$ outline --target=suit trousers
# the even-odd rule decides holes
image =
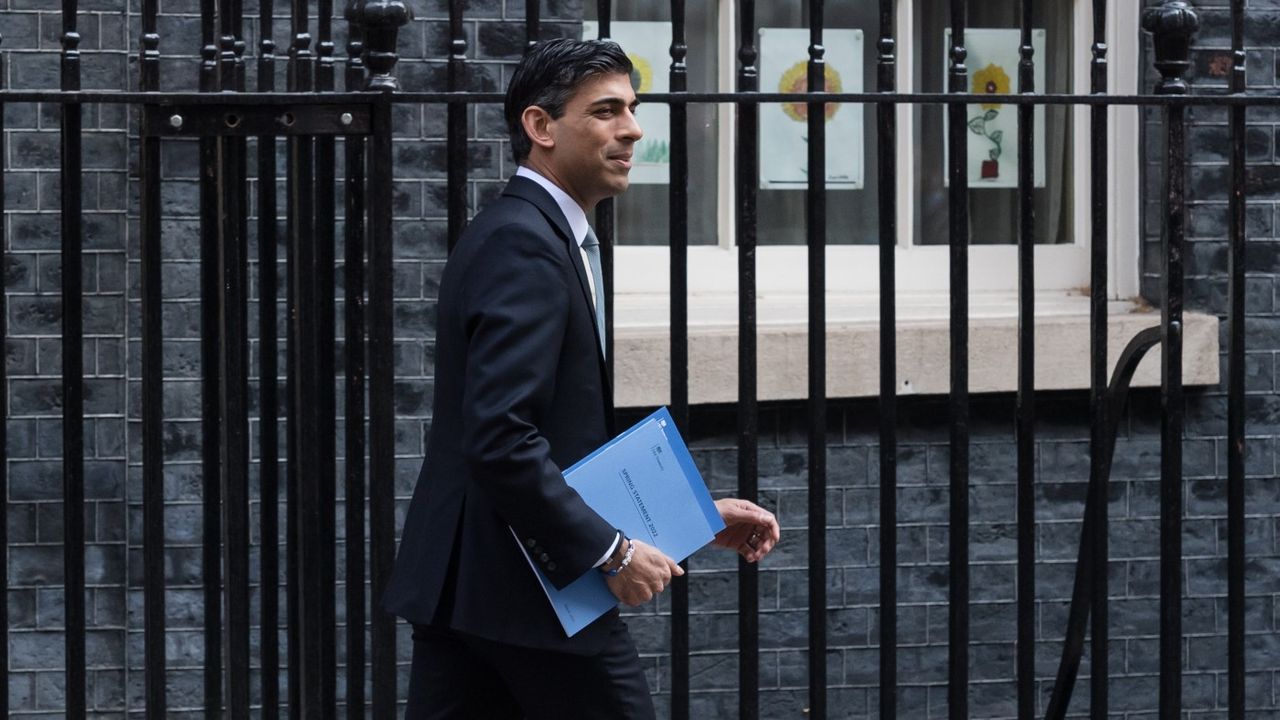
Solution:
[[[501,720],[505,719],[550,720],[654,720],[655,713],[637,651],[624,622],[618,617],[602,652],[592,657],[516,646],[484,639],[432,625],[413,625],[413,655],[405,719],[410,720]]]

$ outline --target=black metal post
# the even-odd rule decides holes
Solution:
[[[376,720],[391,720],[396,714],[396,654],[395,619],[377,606],[392,571],[395,548],[395,491],[393,298],[392,217],[393,184],[390,101],[385,96],[374,105],[367,174],[369,186],[368,229],[369,296],[368,317],[370,476],[370,577],[373,599],[371,645],[373,692],[372,717]],[[399,0],[379,0],[364,4],[361,23],[365,33],[365,57],[370,73],[365,89],[395,90],[397,84],[391,74],[396,61],[395,42],[398,29],[412,17],[407,6]]]
[[[347,665],[347,715],[350,720],[362,720],[365,716],[366,639],[365,482],[366,425],[365,420],[366,381],[364,271],[365,235],[365,139],[351,134],[344,138],[344,316],[345,334],[344,353],[346,373],[345,386],[345,496]],[[344,11],[349,26],[344,84],[347,92],[363,89],[365,81],[363,61],[363,32],[359,22],[359,0],[350,0]]]
[[[139,167],[141,176],[140,227],[142,318],[142,397],[144,618],[145,700],[147,720],[157,720],[166,716],[166,694],[164,517],[163,432],[163,308],[160,192],[160,137],[148,135],[140,139]],[[153,92],[159,85],[159,36],[157,30],[158,1],[146,0],[143,4],[140,52],[140,89]]]
[[[217,139],[212,136],[199,139],[200,175],[199,187],[200,201],[201,367],[202,560],[204,663],[204,711],[207,718],[216,720],[222,716],[223,701],[222,574],[221,570],[222,500],[219,442],[221,419],[218,399],[220,395],[219,350],[220,339],[217,240],[217,214],[219,199],[215,173],[218,163]],[[199,91],[216,92],[218,83],[218,47],[215,43],[216,9],[214,0],[201,0],[201,63],[199,71]]]
[[[394,385],[391,205],[392,175],[390,103],[380,103],[374,107],[374,126],[369,155],[369,212],[368,223],[369,303],[368,312],[370,475],[370,576],[373,598],[371,645],[374,720],[391,720],[396,712],[395,618],[378,608],[377,603],[390,576],[394,558]]]
[[[738,251],[739,338],[738,351],[739,386],[738,401],[738,497],[754,501],[758,495],[758,443],[756,258],[757,222],[756,203],[759,172],[757,151],[759,106],[749,94],[759,91],[754,0],[744,0],[740,3],[738,92],[742,94],[737,105],[737,132],[735,192],[737,209],[736,236]],[[759,717],[759,673],[758,568],[739,558],[739,715],[742,720],[754,720]]]
[[[878,163],[880,363],[879,408],[880,571],[879,610],[879,714],[880,720],[896,720],[897,714],[897,529],[896,504],[897,476],[897,422],[896,337],[897,167],[895,151],[897,140],[896,107],[888,102],[876,105]],[[892,94],[896,87],[896,66],[894,22],[895,3],[891,0],[881,0],[879,7],[879,30],[877,72],[877,92]]]
[[[969,447],[968,328],[969,316],[968,280],[969,206],[967,156],[967,105],[961,102],[948,103],[949,162],[950,314],[950,472],[948,649],[949,653],[948,712],[952,720],[968,718],[969,580],[968,536],[969,530]],[[967,3],[963,0],[952,0],[949,92],[957,93],[967,92],[966,50],[964,44]]]
[[[1017,109],[1019,173],[1019,258],[1018,295],[1019,300],[1018,385],[1016,405],[1017,479],[1017,635],[1016,666],[1018,720],[1031,720],[1035,713],[1036,690],[1035,671],[1035,451],[1035,289],[1034,143],[1034,107],[1021,104]],[[1034,95],[1034,51],[1032,43],[1032,0],[1021,0],[1021,30],[1018,92]]]
[[[612,37],[611,30],[611,26],[612,14],[611,10],[612,4],[610,0],[596,0],[598,24],[599,29],[598,36],[601,39],[607,39]]]
[[[1108,256],[1107,229],[1108,136],[1107,129],[1108,107],[1095,105],[1091,110],[1090,157],[1091,194],[1090,304],[1090,472],[1100,494],[1091,508],[1093,515],[1092,532],[1093,574],[1091,605],[1091,620],[1090,715],[1095,720],[1105,720],[1109,709],[1108,692],[1109,681],[1108,616],[1108,490],[1104,482],[1108,463],[1103,450],[1109,439],[1106,435],[1108,406],[1106,400],[1108,365],[1107,342]],[[1091,70],[1091,94],[1100,95],[1107,92],[1106,1],[1096,0],[1093,4],[1093,35]]]
[[[86,711],[86,647],[85,584],[83,363],[82,202],[82,111],[80,103],[64,103],[61,108],[61,245],[63,464],[63,528],[65,635],[65,707],[67,718],[82,719]],[[80,90],[80,35],[77,29],[77,0],[62,0],[62,18],[60,86],[63,91]]]
[[[286,556],[287,670],[288,711],[290,716],[297,714],[302,706],[302,629],[304,625],[301,604],[302,586],[299,545],[300,528],[299,465],[298,425],[301,421],[296,412],[297,406],[294,400],[300,380],[297,371],[298,341],[294,329],[294,320],[299,312],[298,289],[294,280],[294,266],[298,261],[294,239],[297,232],[296,202],[298,177],[295,171],[296,144],[299,138],[290,137],[286,141],[287,164],[286,168],[286,382],[285,386],[287,423],[286,446]],[[295,0],[290,0],[290,40],[288,51],[286,88],[293,93],[309,89],[300,77],[308,71],[310,55],[305,6],[302,11],[300,24]]]
[[[614,362],[614,322],[615,314],[613,269],[614,265],[615,225],[615,202],[613,198],[606,198],[597,204],[595,211],[594,231],[600,243],[602,272],[604,281],[605,311],[605,353],[608,376],[613,378]],[[599,39],[611,38],[612,3],[608,0],[597,0],[597,14],[599,26]]]
[[[391,72],[399,58],[396,52],[396,40],[400,27],[407,23],[413,16],[411,8],[400,0],[369,0],[361,7],[360,18],[365,35],[364,50],[364,61],[369,73],[366,82],[365,90],[394,91],[399,89],[398,82]]]
[[[289,455],[291,492],[289,512],[293,522],[291,541],[296,547],[297,572],[290,577],[290,586],[297,586],[297,615],[290,619],[291,626],[297,624],[298,703],[289,714],[324,719],[333,717],[325,696],[325,667],[321,637],[324,604],[319,595],[333,592],[332,586],[325,587],[322,582],[321,511],[318,497],[321,471],[320,420],[312,402],[320,393],[318,279],[315,190],[315,144],[312,136],[289,136],[288,143],[290,257],[288,268],[291,304],[289,315],[290,356],[289,387],[291,445]],[[315,61],[309,31],[309,0],[293,0],[291,10],[293,33],[290,68],[291,90],[313,91]]]
[[[1184,412],[1182,379],[1184,238],[1185,232],[1185,107],[1169,105],[1165,111],[1167,137],[1164,245],[1164,272],[1161,303],[1161,408],[1160,575],[1160,670],[1159,717],[1163,720],[1176,720],[1181,716],[1182,612],[1182,441]],[[1143,27],[1153,34],[1157,69],[1163,77],[1154,90],[1159,95],[1183,95],[1189,91],[1182,77],[1189,67],[1190,40],[1198,27],[1198,18],[1186,2],[1172,0],[1144,11]]]
[[[447,243],[449,253],[453,250],[467,220],[467,114],[470,106],[464,101],[458,100],[447,105]],[[463,23],[464,15],[464,3],[460,0],[451,0],[449,4],[450,39],[450,52],[447,68],[447,81],[449,92],[459,92],[463,90],[466,73],[466,60],[467,42]]]
[[[217,398],[220,421],[218,429],[222,493],[222,556],[226,612],[220,630],[223,636],[226,672],[225,709],[232,718],[245,717],[249,711],[249,628],[248,427],[247,296],[245,238],[241,234],[243,174],[238,137],[220,136],[216,141],[217,163],[214,170],[217,191],[215,251],[218,283],[217,302],[219,391]],[[218,63],[220,91],[235,91],[240,73],[235,46],[240,33],[232,0],[222,0],[219,8],[220,34]],[[230,128],[239,123],[238,115],[228,114],[223,121]]]
[[[806,225],[808,242],[808,491],[809,717],[820,720],[827,716],[826,578],[827,574],[826,519],[827,458],[826,439],[826,241],[826,103],[812,101],[807,104],[808,141],[806,207]],[[822,0],[809,0],[810,45],[807,69],[809,94],[826,92],[823,37],[824,7]]]
[[[1228,712],[1231,720],[1243,720],[1245,716],[1245,439],[1245,331],[1247,286],[1246,281],[1246,107],[1234,106],[1229,111],[1231,158],[1231,189],[1229,211],[1230,254],[1229,259],[1230,297],[1228,369],[1228,504]],[[1230,88],[1232,93],[1244,94],[1246,90],[1246,55],[1243,42],[1244,22],[1244,0],[1231,0],[1231,11],[1233,62]]]
[[[8,526],[8,488],[7,421],[9,408],[8,397],[8,380],[6,363],[0,362],[0,424],[0,550],[8,556],[9,541]],[[9,630],[7,622],[0,630],[0,686],[6,689],[0,693],[0,715],[8,716],[10,708],[9,691]],[[5,208],[5,173],[7,157],[4,143],[0,143],[0,260],[3,260],[4,250],[7,246],[7,212]],[[5,273],[0,272],[0,347],[7,347],[7,288]],[[0,573],[0,616],[8,618],[8,571]],[[5,136],[5,105],[0,102],[0,138]],[[4,90],[5,67],[4,56],[0,54],[0,90]]]
[[[261,692],[263,720],[275,720],[279,715],[280,698],[279,685],[279,471],[278,420],[277,237],[276,141],[273,135],[257,138],[258,219],[259,387],[259,458],[261,665],[262,688]],[[275,45],[272,41],[274,0],[260,0],[257,90],[271,93],[275,88]]]
[[[525,0],[526,53],[531,48],[539,42],[540,34],[540,0]]]
[[[671,410],[674,422],[681,431],[687,433],[689,429],[688,352],[688,185],[689,175],[688,152],[688,105],[682,102],[671,102],[670,107],[670,129],[671,157],[669,184],[670,283]],[[671,720],[686,720],[690,717],[689,674],[689,563],[686,559],[682,566],[687,574],[673,579],[669,592],[671,596]],[[673,93],[687,92],[688,72],[686,63],[685,0],[671,0],[672,34],[669,86]]]
[[[336,318],[335,302],[336,150],[334,136],[326,134],[315,137],[315,257],[316,265],[315,284],[317,393],[312,400],[313,412],[317,413],[319,474],[315,477],[318,505],[317,530],[319,545],[318,586],[323,589],[319,596],[320,626],[310,629],[318,637],[321,667],[320,688],[325,717],[336,717],[337,667],[336,634],[336,386],[335,346]],[[314,91],[318,93],[332,92],[335,87],[334,44],[332,37],[333,0],[318,0]]]

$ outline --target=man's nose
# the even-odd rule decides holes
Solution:
[[[638,122],[634,111],[628,109],[625,114],[624,121],[619,134],[621,138],[633,142],[640,140],[643,136],[643,131]]]

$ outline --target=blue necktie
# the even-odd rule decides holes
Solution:
[[[588,257],[595,293],[595,307],[596,321],[600,339],[602,354],[605,354],[605,303],[601,257],[599,246],[599,240],[592,229],[588,227],[586,235],[581,247]]]

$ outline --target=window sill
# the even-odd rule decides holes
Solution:
[[[670,403],[670,351],[667,298],[648,295],[619,295],[616,300],[615,341],[615,403],[620,407],[639,407]],[[878,298],[864,295],[828,295],[827,395],[834,398],[873,397],[879,394],[879,345]],[[689,391],[691,404],[730,403],[738,400],[738,350],[736,297],[717,294],[691,297],[689,313]],[[807,297],[791,295],[762,295],[758,301],[758,400],[801,399],[807,397]],[[915,296],[898,296],[898,394],[946,394],[949,388],[949,307],[946,294],[926,293]],[[1088,388],[1089,356],[1088,297],[1047,292],[1037,297],[1036,338],[1036,387],[1045,391]],[[970,310],[970,392],[980,393],[1016,391],[1017,343],[1016,297],[1008,293],[974,293]],[[1184,383],[1189,386],[1219,383],[1218,319],[1210,314],[1185,312]],[[1159,312],[1129,301],[1110,302],[1108,352],[1113,365],[1130,339],[1141,330],[1160,324]],[[1160,385],[1159,352],[1154,349],[1141,363],[1132,383],[1136,388]]]

